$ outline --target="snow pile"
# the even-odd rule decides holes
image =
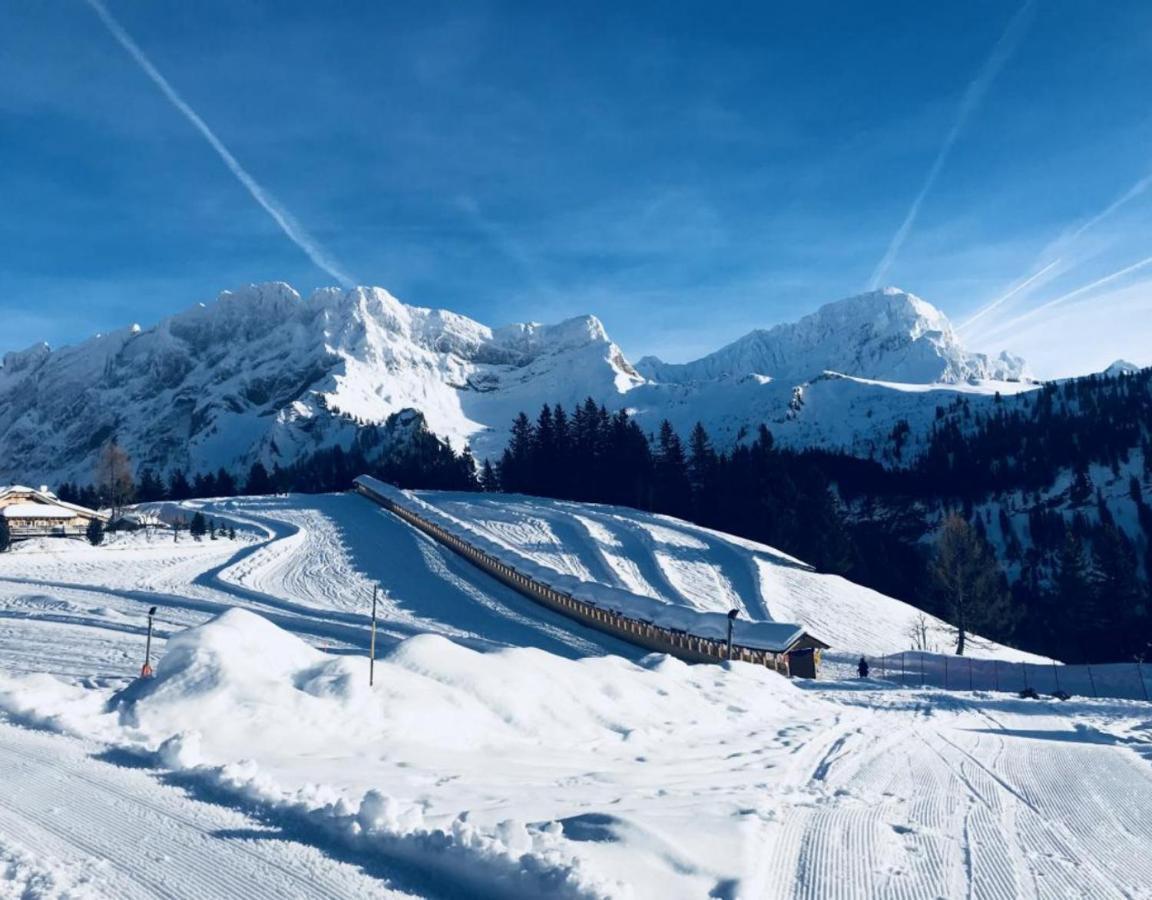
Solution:
[[[599,816],[604,790],[623,791],[616,778],[642,760],[673,766],[684,764],[686,748],[788,721],[800,705],[818,704],[780,677],[757,666],[691,666],[657,655],[641,666],[613,656],[571,661],[531,648],[480,654],[432,634],[404,641],[376,663],[375,688],[368,688],[366,658],[325,655],[249,611],[234,609],[170,639],[153,679],[138,680],[108,701],[109,714],[89,710],[88,732],[175,771],[178,782],[195,792],[245,805],[266,820],[319,831],[348,850],[397,858],[445,871],[460,889],[500,896],[626,896],[630,891],[616,881],[625,872],[651,871],[654,877],[673,877],[677,868],[659,857],[643,859],[644,837],[627,867],[606,863],[612,877],[590,873],[588,860],[601,854],[583,838],[589,803]],[[628,824],[621,809],[606,832],[613,858],[639,826]],[[56,694],[44,689],[30,704],[44,710],[74,702],[68,686],[56,681]],[[459,782],[457,790],[432,792],[431,772],[437,784]],[[585,780],[589,767],[602,773],[593,788]]]
[[[336,735],[363,748],[400,735],[419,742],[496,749],[514,745],[566,747],[587,742],[616,741],[627,732],[680,717],[716,719],[711,699],[669,690],[670,685],[694,684],[693,667],[654,654],[651,666],[641,666],[611,655],[571,661],[528,647],[481,654],[437,635],[423,635],[403,641],[376,662],[375,688],[368,688],[367,660],[358,656],[332,656],[321,652],[250,611],[232,608],[209,622],[170,637],[154,678],[136,681],[112,703],[121,724],[154,740],[179,738],[164,749],[173,758],[220,762],[247,744],[267,751],[290,742],[294,754],[326,753]],[[787,681],[767,672],[751,681],[773,691],[764,701],[796,691]],[[194,722],[200,736],[191,739],[185,729]]]
[[[97,693],[75,684],[63,682],[49,674],[37,673],[16,676],[0,670],[0,712],[11,720],[28,727],[68,734],[81,735],[90,733],[93,722],[100,720],[103,711],[103,698]]]
[[[22,848],[0,842],[0,897],[16,900],[48,900],[55,897],[64,900],[99,900],[104,896],[93,882],[91,872],[80,866],[70,866],[40,854],[34,855]],[[94,860],[90,867],[94,868],[98,865]]]

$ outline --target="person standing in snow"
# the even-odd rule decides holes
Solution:
[[[860,678],[863,679],[867,678],[869,673],[869,665],[865,657],[861,656],[858,665],[858,673]]]

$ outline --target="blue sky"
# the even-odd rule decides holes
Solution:
[[[0,351],[46,340],[57,346],[136,321],[144,324],[249,281],[286,280],[305,293],[343,273],[419,305],[444,306],[494,324],[596,313],[629,355],[690,359],[750,330],[789,320],[876,283],[901,285],[951,315],[973,349],[1018,351],[1042,377],[1089,371],[1121,356],[1152,364],[1152,260],[1152,110],[1152,7],[1141,2],[787,3],[358,3],[107,1],[106,7],[262,193],[266,209],[83,0],[9,4],[0,48]],[[291,217],[290,236],[268,210]]]

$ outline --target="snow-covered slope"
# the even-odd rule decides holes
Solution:
[[[885,678],[796,683],[749,664],[689,666],[663,656],[605,656],[597,638],[527,602],[380,509],[355,496],[222,499],[188,504],[237,523],[239,542],[114,535],[100,549],[72,543],[27,544],[0,558],[0,893],[20,897],[338,897],[645,898],[1138,897],[1152,879],[1152,826],[1137,812],[1152,803],[1147,703],[1111,700],[1029,701],[1004,693],[907,689]],[[778,609],[790,600],[825,614],[892,616],[877,595],[852,597],[836,578],[813,590],[818,577],[786,557],[662,519],[591,507],[583,524],[562,504],[468,508],[445,496],[442,505],[485,520],[478,527],[560,569],[645,581],[670,598],[705,604],[731,588]],[[132,682],[142,659],[144,613],[159,604],[156,679]],[[382,585],[375,686],[367,685],[372,584]],[[747,590],[753,562],[799,579],[772,583],[768,595]]]
[[[134,325],[55,352],[43,344],[5,355],[0,370],[0,481],[89,482],[100,445],[114,435],[138,467],[203,473],[223,467],[242,475],[253,461],[286,465],[322,447],[350,444],[359,423],[380,424],[403,409],[419,410],[431,430],[460,448],[468,442],[480,458],[500,454],[512,420],[521,410],[534,415],[544,402],[572,407],[589,396],[613,409],[629,408],[653,431],[665,417],[684,432],[700,420],[725,444],[767,422],[783,443],[836,447],[867,453],[884,444],[896,418],[928,424],[939,401],[918,389],[930,384],[936,392],[963,389],[980,396],[1026,387],[1021,361],[1004,356],[994,360],[964,351],[943,314],[914,296],[892,289],[835,302],[795,324],[755,332],[703,360],[676,367],[648,358],[636,371],[592,315],[550,325],[513,325],[495,330],[456,313],[405,305],[381,288],[323,289],[304,299],[286,284],[270,283],[231,292],[144,329]],[[833,402],[809,403],[816,393],[837,395]],[[826,371],[858,380],[833,383]]]
[[[839,577],[814,571],[810,566],[767,546],[671,518],[626,508],[507,495],[419,491],[416,495],[452,519],[459,527],[506,549],[506,558],[521,558],[562,575],[615,588],[700,612],[724,613],[737,608],[743,621],[796,623],[841,654],[877,656],[909,649],[917,621],[923,618],[930,647],[944,649],[954,640],[947,624],[902,602]],[[1004,660],[1042,662],[1043,658],[977,638],[970,654]]]

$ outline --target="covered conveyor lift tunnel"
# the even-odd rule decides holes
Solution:
[[[818,672],[821,652],[829,646],[794,624],[770,622],[735,622],[735,616],[675,609],[655,599],[578,581],[566,576],[549,577],[543,567],[512,563],[494,545],[489,547],[483,537],[468,532],[433,507],[413,495],[366,475],[355,480],[355,490],[529,599],[578,623],[651,651],[662,652],[691,663],[733,660],[763,665],[785,675],[815,679]]]

